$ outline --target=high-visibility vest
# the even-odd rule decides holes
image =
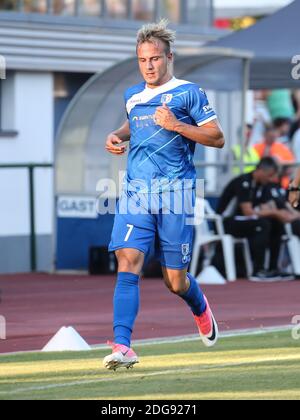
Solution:
[[[279,142],[277,142],[273,143],[268,152],[268,154],[266,154],[267,145],[263,142],[264,143],[259,143],[253,146],[261,158],[268,156],[268,157],[272,157],[276,158],[282,163],[294,163],[295,161],[295,157],[293,153],[289,148],[289,147]]]
[[[244,173],[249,173],[254,171],[261,160],[259,155],[257,152],[253,147],[248,147],[245,151],[243,158],[244,166]],[[235,160],[236,161],[240,162],[242,159],[242,149],[240,145],[236,145],[232,147],[232,149]],[[241,169],[239,165],[235,165],[233,170],[233,174],[237,176],[241,174]]]
[[[290,149],[285,145],[278,142],[275,142],[271,147],[269,151],[268,152],[267,156],[272,157],[276,159],[282,164],[294,163],[296,160],[294,155]],[[254,147],[257,152],[260,156],[262,158],[266,156],[266,151],[267,145],[264,143],[261,143],[254,145]],[[288,188],[290,181],[290,177],[288,176],[284,176],[281,181],[281,185],[286,189]]]

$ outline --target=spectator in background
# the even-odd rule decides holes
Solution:
[[[266,203],[263,205],[267,208],[273,209],[275,208],[282,211],[280,212],[285,215],[286,219],[286,223],[290,223],[292,227],[292,230],[295,235],[300,237],[300,212],[294,209],[288,201],[287,193],[279,184],[275,183],[270,183],[265,188],[264,195],[266,199]]]
[[[298,169],[297,173],[295,178],[290,185],[289,192],[289,201],[293,208],[298,208],[298,207],[300,203],[300,169]]]
[[[296,120],[299,120],[300,118],[300,89],[295,89],[292,94],[292,98],[295,111],[296,115]]]
[[[153,2],[149,2],[149,0],[141,0],[137,2],[133,2],[132,6],[133,8],[133,14],[135,18],[135,19],[148,21],[146,20],[153,20],[154,14],[154,6]]]
[[[291,164],[295,163],[295,157],[291,150],[287,146],[283,144],[278,141],[278,131],[272,126],[266,128],[264,141],[253,146],[261,158],[268,157],[275,158],[279,163],[284,164]],[[289,184],[291,171],[292,170],[288,169],[283,172],[282,178],[282,185],[286,190]]]
[[[297,122],[297,125],[295,125],[295,131],[292,138],[292,147],[295,157],[296,160],[299,164],[300,160],[300,118]]]
[[[284,232],[283,224],[290,221],[285,212],[276,209],[262,208],[260,206],[265,204],[269,198],[268,191],[264,188],[269,184],[271,184],[278,174],[279,168],[275,160],[271,158],[264,158],[259,164],[254,172],[240,176],[231,181],[224,191],[220,199],[217,212],[224,217],[224,226],[227,233],[239,238],[248,238],[254,263],[254,273],[250,280],[256,281],[277,280],[282,277],[278,271],[278,261],[281,243],[281,238]],[[267,270],[265,268],[266,249],[270,249],[270,264]]]
[[[241,145],[239,144],[233,146],[232,149],[234,160],[236,163],[233,170],[233,174],[237,176],[241,174],[241,170],[240,165],[241,161],[245,162],[244,163],[244,168],[243,173],[248,173],[254,171],[256,167],[260,160],[260,157],[254,147],[250,145],[250,142],[252,135],[253,126],[247,123],[246,128],[246,139],[244,155],[242,160],[242,154],[243,153]]]
[[[267,101],[268,91],[254,91],[254,100],[255,98],[254,105],[255,103],[254,115],[253,130],[252,130],[250,143],[252,146],[257,143],[262,141],[263,137],[264,137],[265,127],[271,125],[272,121],[267,105]]]
[[[289,143],[290,139],[290,134],[291,130],[292,122],[290,119],[282,117],[277,117],[273,122],[274,127],[278,132],[278,141],[283,144],[284,144],[288,147],[290,147]]]
[[[274,121],[278,118],[286,118],[292,121],[295,117],[295,112],[292,98],[292,94],[290,90],[286,89],[280,89],[276,90],[273,90],[268,93],[267,98],[267,103],[269,111],[271,115],[271,119]]]

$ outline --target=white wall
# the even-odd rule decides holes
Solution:
[[[53,86],[53,78],[51,73],[18,72],[14,75],[9,75],[8,79],[3,82],[5,94],[4,98],[5,102],[4,106],[3,125],[6,129],[12,129],[17,130],[19,134],[16,138],[0,138],[0,163],[20,163],[27,162],[46,163],[53,162]],[[13,128],[9,126],[9,120],[12,121]]]
[[[5,79],[1,81],[2,88],[1,105],[1,128],[4,130],[16,130],[15,111],[15,101],[16,97],[15,92],[15,80],[14,73],[8,71]],[[0,158],[1,160],[2,154],[1,152]],[[0,145],[1,148],[1,142]],[[2,148],[1,151],[2,152]]]
[[[50,235],[53,233],[54,215],[54,185],[53,170],[46,168],[38,168],[36,170],[34,179],[35,183],[35,201],[36,223],[36,230],[37,234],[42,235]]]
[[[0,169],[0,237],[15,236],[28,236],[30,227],[29,218],[29,201],[28,196],[29,192],[28,185],[28,178],[27,171],[23,169],[14,170]],[[1,149],[1,140],[0,142],[0,151]]]
[[[53,88],[53,77],[51,73],[24,72],[10,73],[3,83],[3,95],[2,102],[4,106],[3,119],[3,128],[18,131],[18,136],[10,138],[0,137],[0,164],[27,163],[53,163],[53,151],[54,143],[53,139],[54,111]],[[8,170],[0,169],[0,236],[20,236],[29,234],[29,192],[27,171],[18,169]],[[37,169],[35,175],[35,189],[37,234],[51,234],[53,230],[53,173],[52,169]]]

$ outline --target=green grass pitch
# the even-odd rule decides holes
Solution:
[[[53,354],[31,353],[7,356],[0,356],[0,399],[95,399],[104,400],[115,399],[146,400],[165,399],[169,400],[208,399],[300,399],[300,342],[292,339],[291,332],[283,332],[221,339],[217,347],[211,350],[205,349],[199,340],[180,343],[137,346],[135,349],[139,355],[141,363],[132,370],[107,371],[102,368],[102,359],[108,351],[98,350],[81,353],[60,353]]]

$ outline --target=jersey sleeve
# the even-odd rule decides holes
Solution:
[[[218,119],[213,109],[210,105],[205,91],[196,85],[192,85],[192,86],[188,93],[187,100],[187,111],[190,116],[195,122],[199,127],[213,120]]]
[[[239,204],[248,203],[253,201],[252,193],[252,189],[251,185],[249,181],[244,180],[242,183],[237,186],[237,191],[236,191]]]
[[[264,196],[265,200],[263,200],[267,203],[271,201],[275,202],[277,208],[281,210],[287,208],[286,191],[278,185],[274,184],[275,185],[271,184],[266,187],[264,191]]]

